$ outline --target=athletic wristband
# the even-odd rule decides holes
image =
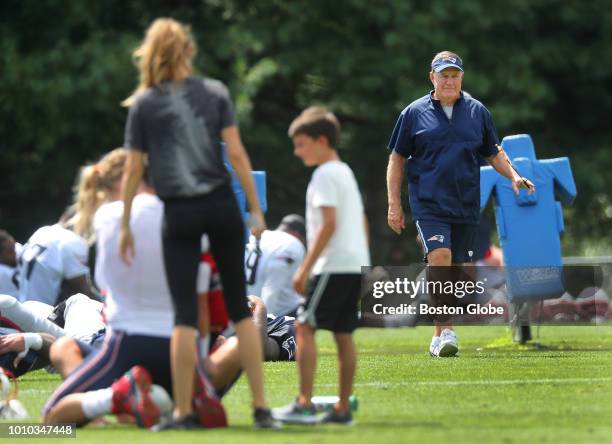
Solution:
[[[43,339],[39,334],[35,333],[23,333],[24,341],[24,350],[16,355],[23,359],[30,349],[37,351],[41,349],[43,344]]]

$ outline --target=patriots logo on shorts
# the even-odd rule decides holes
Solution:
[[[292,336],[288,338],[282,343],[282,348],[285,349],[288,355],[288,360],[294,360],[294,358],[296,350],[296,344],[295,340],[293,336]]]
[[[444,235],[435,235],[426,240],[429,241],[437,241],[441,243],[445,242],[444,241]]]

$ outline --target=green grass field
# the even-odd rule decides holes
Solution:
[[[356,334],[359,356],[355,392],[360,402],[354,426],[287,426],[279,431],[253,431],[251,424],[248,389],[243,377],[225,399],[231,425],[228,429],[191,432],[168,432],[157,434],[123,425],[112,425],[101,428],[88,427],[77,431],[77,442],[108,443],[194,442],[201,440],[217,444],[258,442],[275,443],[394,443],[398,442],[507,443],[539,442],[543,443],[612,442],[612,326],[559,327],[543,326],[540,331],[539,345],[519,346],[511,343],[506,327],[461,327],[457,329],[460,343],[460,358],[434,359],[427,354],[431,328],[401,329],[360,329]],[[297,374],[294,363],[269,363],[265,365],[267,397],[273,407],[292,401],[297,391]],[[38,416],[44,402],[60,379],[40,371],[25,376],[20,382],[20,398],[32,416]],[[317,394],[334,394],[336,389],[335,350],[330,336],[322,331],[318,337],[320,354],[316,390]]]

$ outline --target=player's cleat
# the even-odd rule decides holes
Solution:
[[[284,423],[291,424],[298,424],[309,425],[319,423],[320,419],[316,414],[316,410],[314,406],[306,407],[299,404],[297,400],[296,401],[286,406],[276,408],[272,410],[272,416],[276,419]]]
[[[438,357],[440,341],[440,337],[438,336],[433,336],[432,339],[431,344],[430,342],[429,352],[432,357]]]
[[[282,423],[273,417],[270,410],[266,408],[255,408],[253,412],[254,426],[257,429],[278,429],[282,427]]]
[[[111,386],[113,392],[112,399],[112,414],[118,414],[125,413],[134,416],[136,422],[140,427],[149,428],[158,422],[160,415],[160,410],[153,401],[150,396],[151,384],[151,376],[145,368],[140,366],[134,366]]]
[[[440,341],[438,349],[438,357],[448,357],[455,356],[458,351],[458,346],[457,339],[456,335],[454,331],[449,329],[444,329],[440,336]]]
[[[226,413],[222,404],[215,394],[214,388],[203,371],[198,370],[196,373],[198,375],[194,389],[193,406],[195,412],[201,426],[205,428],[227,427],[228,423]]]
[[[323,423],[329,423],[349,426],[353,425],[353,421],[352,414],[350,410],[346,412],[339,412],[333,408],[332,410],[326,413],[322,420]]]
[[[200,429],[201,427],[197,414],[193,413],[180,418],[169,417],[165,418],[161,421],[155,426],[151,428],[151,431],[158,432],[176,430],[187,430]]]

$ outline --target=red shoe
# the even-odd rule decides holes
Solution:
[[[113,389],[112,408],[111,412],[114,414],[128,414],[133,416],[140,427],[149,428],[159,421],[160,413],[159,409],[152,400],[149,395],[152,381],[150,374],[144,367],[138,366],[134,366],[110,387]]]
[[[196,373],[198,375],[194,389],[193,406],[195,412],[198,418],[200,425],[205,428],[210,428],[227,427],[228,423],[226,413],[222,404],[215,394],[214,388],[206,376],[198,370]]]

